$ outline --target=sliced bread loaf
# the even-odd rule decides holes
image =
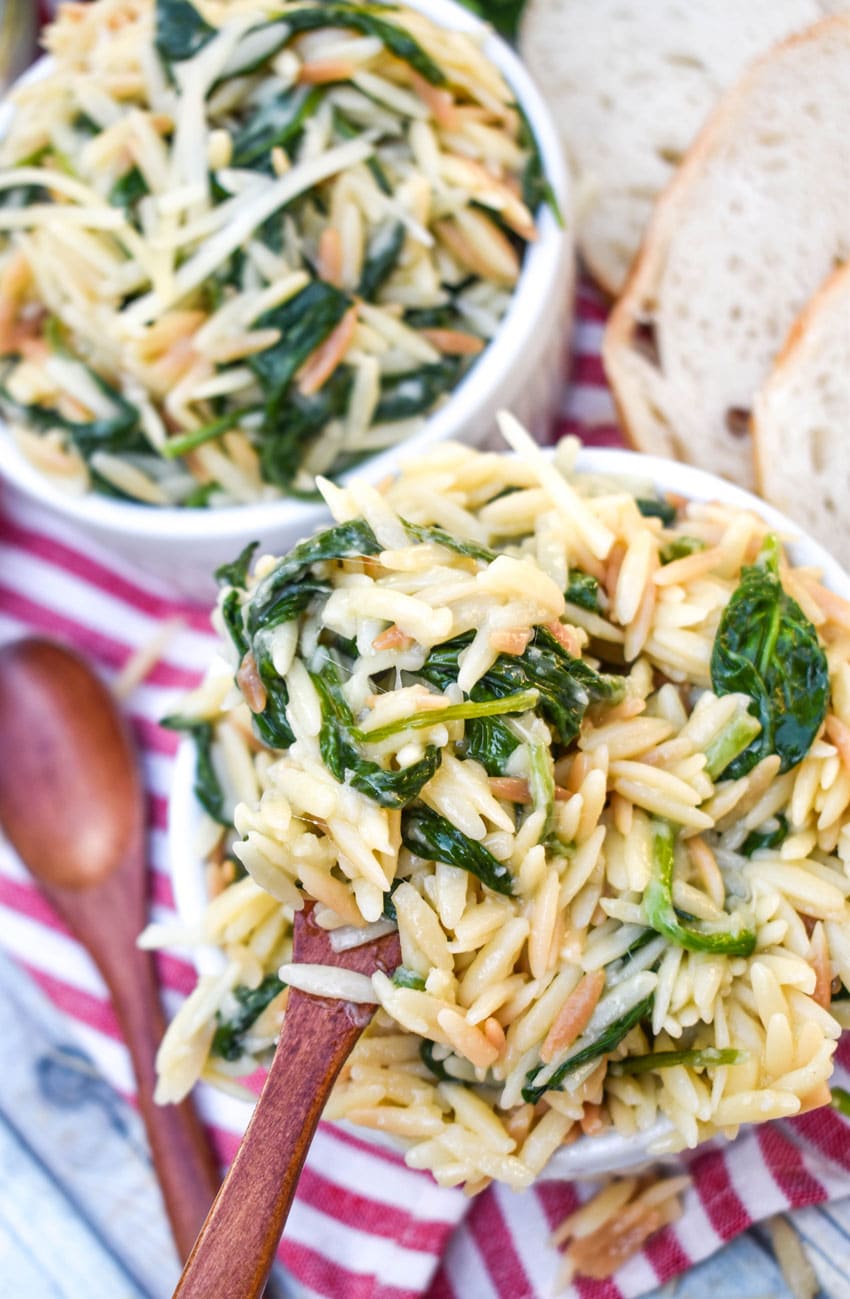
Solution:
[[[750,487],[754,482],[749,419],[755,395],[768,374],[794,320],[831,271],[850,256],[850,16],[828,18],[778,46],[753,65],[719,104],[670,187],[659,201],[625,291],[610,318],[603,346],[605,364],[626,432],[638,448],[683,459]]]
[[[763,495],[818,539],[844,566],[850,570],[850,263],[833,274],[798,318],[772,373],[757,396],[754,407],[753,427],[757,482]]]
[[[521,51],[551,106],[579,187],[579,245],[592,272],[608,293],[618,294],[643,235],[655,197],[665,187],[723,89],[732,84],[746,64],[781,39],[819,19],[828,4],[850,6],[848,0],[616,0],[528,0],[520,35]]]

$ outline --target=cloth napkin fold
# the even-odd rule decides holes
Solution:
[[[560,1182],[542,1182],[522,1195],[494,1186],[470,1203],[461,1191],[440,1189],[426,1174],[407,1170],[401,1158],[336,1125],[322,1124],[311,1150],[281,1249],[281,1257],[310,1299],[550,1299],[561,1259],[546,1243],[551,1232],[588,1191]],[[177,737],[157,726],[182,691],[195,685],[215,644],[206,611],[173,602],[62,521],[7,492],[0,497],[0,642],[31,631],[55,637],[86,653],[107,679],[115,677],[135,649],[150,642],[166,619],[182,620],[150,674],[126,701],[143,765],[149,803],[152,920],[174,921],[174,904],[166,852],[167,801]],[[568,1295],[573,1299],[625,1299],[645,1293],[709,1255],[750,1225],[774,1213],[850,1196],[850,1145],[846,1123],[828,1109],[747,1133],[734,1144],[697,1152],[685,1158],[694,1177],[681,1220],[660,1234],[610,1282],[578,1281]],[[0,948],[30,973],[67,1019],[68,1030],[118,1091],[133,1096],[130,1063],[101,980],[86,955],[45,902],[8,846],[0,844]],[[576,432],[595,446],[620,442],[599,356],[605,308],[589,287],[580,291],[572,383],[566,391],[557,433]],[[201,1086],[196,1098],[223,1165],[231,1159],[248,1116],[244,1103]],[[166,1010],[172,1015],[196,979],[188,952],[173,951],[157,956]],[[850,1086],[850,1036],[839,1051],[836,1082]]]

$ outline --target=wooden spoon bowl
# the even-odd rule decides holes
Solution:
[[[152,959],[135,942],[147,919],[144,793],[129,733],[109,691],[79,656],[55,643],[33,637],[0,648],[0,824],[48,899],[95,960],[109,991],[135,1069],[138,1099],[178,1250],[185,1259],[220,1183],[216,1162],[191,1103],[162,1108],[154,1103],[155,1055],[165,1029]]]

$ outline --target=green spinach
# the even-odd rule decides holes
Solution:
[[[598,614],[602,612],[600,601],[600,585],[597,578],[580,570],[576,569],[570,572],[568,585],[565,595],[565,600],[589,612]]]
[[[420,803],[406,810],[402,817],[402,842],[412,852],[422,858],[455,866],[472,874],[493,891],[509,897],[513,895],[513,878],[509,869],[481,844],[472,840],[440,815]]]
[[[156,0],[155,49],[166,64],[186,61],[194,57],[216,34],[216,29],[207,22],[189,0]]]
[[[775,818],[776,824],[771,828],[764,827],[751,831],[743,842],[739,850],[741,854],[749,858],[757,851],[779,847],[788,836],[790,828],[787,818],[783,812]]]
[[[211,1054],[232,1062],[238,1060],[245,1053],[244,1038],[246,1034],[269,1004],[287,987],[274,973],[265,977],[257,988],[250,988],[244,985],[238,986],[233,990],[233,995],[238,1004],[236,1012],[228,1018],[222,1017],[221,1012],[217,1012],[217,1027],[212,1040]]]
[[[452,357],[410,371],[385,377],[381,385],[381,393],[374,415],[374,423],[378,424],[409,419],[430,410],[440,396],[452,389],[459,378],[462,366],[462,358]]]
[[[636,504],[642,516],[650,518],[659,518],[665,527],[671,527],[676,523],[677,513],[675,507],[665,500],[660,498],[636,498]]]
[[[647,920],[651,928],[687,950],[721,955],[749,957],[755,949],[756,935],[754,931],[743,926],[739,917],[729,916],[726,924],[692,920],[689,924],[684,923],[677,914],[673,901],[673,881],[675,854],[675,834],[670,823],[654,818],[652,824],[653,856],[652,874],[643,899]]]
[[[778,545],[774,538],[769,538],[756,564],[743,569],[740,583],[727,605],[716,636],[711,659],[711,684],[718,695],[740,692],[751,698],[750,712],[761,722],[761,733],[725,770],[726,777],[737,778],[745,774],[767,755],[779,754],[783,773],[796,765],[806,756],[826,716],[830,694],[828,663],[816,630],[797,603],[784,592],[779,576]]]
[[[549,1090],[563,1090],[562,1085],[568,1076],[582,1066],[612,1052],[630,1031],[650,1015],[653,1003],[652,993],[607,1028],[594,1040],[568,1057],[553,1073],[545,1084],[536,1085],[535,1081],[545,1066],[537,1066],[528,1073],[522,1096],[525,1101],[536,1105]]]
[[[160,725],[168,729],[190,735],[194,742],[196,751],[196,768],[193,791],[197,800],[211,818],[220,824],[230,826],[232,822],[225,809],[225,797],[212,760],[213,726],[209,721],[188,718],[178,715],[170,715],[161,720]]]
[[[539,692],[538,710],[552,728],[559,743],[568,746],[578,735],[582,719],[592,702],[611,702],[621,697],[624,687],[620,678],[599,674],[580,660],[570,656],[556,638],[544,628],[537,627],[532,641],[522,655],[501,655],[470,692],[470,698],[476,701],[491,698],[500,698],[531,689]],[[457,680],[459,655],[472,641],[473,633],[467,633],[433,648],[418,674],[442,690]]]
[[[404,244],[406,233],[404,225],[400,222],[388,222],[378,228],[370,242],[364,263],[358,288],[358,294],[368,302],[375,301],[380,290],[397,266]]]
[[[337,781],[350,783],[352,787],[382,806],[394,809],[403,808],[413,801],[440,766],[442,755],[439,746],[428,745],[421,759],[407,767],[394,771],[364,757],[357,744],[358,732],[350,709],[342,693],[339,669],[329,658],[318,670],[311,673],[311,678],[320,698],[322,713],[319,746],[323,762]]]
[[[324,93],[316,88],[294,87],[269,100],[254,110],[246,124],[235,133],[233,140],[232,165],[236,167],[249,167],[267,158],[274,147],[290,149],[302,131],[306,120],[312,116],[322,99]]]

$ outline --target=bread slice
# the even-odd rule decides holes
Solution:
[[[682,459],[752,488],[754,481],[749,419],[753,402],[799,312],[829,274],[850,255],[850,16],[827,18],[758,59],[720,103],[657,207],[624,293],[609,320],[603,346],[604,361],[627,436],[639,449]]]
[[[748,63],[778,41],[818,20],[828,5],[850,8],[850,0],[528,0],[520,33],[520,50],[551,106],[579,187],[578,232],[581,251],[594,276],[611,295],[619,293],[644,232],[655,198],[666,185],[722,91],[733,83]]]
[[[754,405],[753,431],[757,481],[762,494],[824,545],[850,572],[850,343],[850,263],[831,276],[796,321],[772,373],[761,388]]]

